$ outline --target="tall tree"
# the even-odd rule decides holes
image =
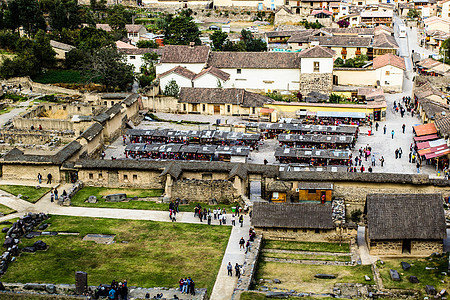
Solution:
[[[37,0],[10,0],[8,3],[8,8],[5,14],[5,22],[10,29],[16,30],[22,25],[26,33],[33,35],[40,29],[46,30],[46,25],[44,17]]]
[[[56,0],[50,8],[49,11],[49,19],[51,27],[56,30],[60,31],[64,28],[71,29],[75,29],[80,27],[82,20],[80,13],[80,8],[78,5],[76,0]]]
[[[79,49],[91,51],[115,44],[114,43],[113,37],[107,32],[101,29],[97,29],[92,27],[85,27],[80,30],[80,34],[79,39],[76,45]]]
[[[33,46],[34,54],[41,67],[49,68],[54,66],[56,62],[56,53],[53,49],[50,44],[50,39],[43,30],[39,30],[36,34],[34,44]]]
[[[200,36],[200,32],[197,25],[194,21],[191,15],[192,11],[190,10],[183,10],[178,16],[174,17],[170,14],[165,17],[166,21],[160,21],[159,25],[164,26],[163,30],[165,35],[165,39],[167,44],[178,45],[187,45],[191,42],[193,42],[197,45],[201,45]]]
[[[224,32],[220,31],[213,31],[215,32],[210,35],[211,42],[212,40],[213,50],[218,51],[223,51],[224,46],[226,42],[228,39],[228,34]]]
[[[115,33],[126,37],[126,33],[125,26],[127,23],[131,23],[132,15],[132,14],[121,5],[113,5],[108,11],[108,15],[107,22]]]
[[[253,35],[250,31],[243,29],[241,32],[241,40],[245,45],[245,47],[246,51],[251,52],[261,52],[266,51],[267,47],[267,44],[261,39],[254,39]]]

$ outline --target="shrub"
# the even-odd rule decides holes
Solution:
[[[355,210],[354,209],[351,213],[350,218],[352,222],[357,223],[360,221],[362,215],[362,211],[359,209]]]

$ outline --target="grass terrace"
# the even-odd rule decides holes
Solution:
[[[329,252],[346,253],[350,252],[350,247],[348,243],[343,243],[340,245],[337,243],[315,242],[304,242],[290,241],[272,240],[268,240],[264,239],[263,244],[264,249],[270,249],[293,250],[300,251],[323,252]]]
[[[6,274],[2,278],[2,282],[33,282],[38,283],[71,284],[75,283],[74,273],[81,270],[88,273],[90,285],[98,285],[102,283],[110,283],[113,279],[120,280],[127,279],[130,286],[148,287],[177,287],[179,278],[190,275],[195,281],[198,288],[206,288],[211,293],[227,244],[231,228],[227,226],[208,226],[197,224],[191,224],[145,221],[139,221],[62,216],[52,216],[46,222],[52,224],[45,230],[63,232],[79,232],[77,236],[70,235],[42,236],[31,239],[25,239],[21,241],[20,247],[31,246],[36,240],[41,239],[49,245],[49,249],[45,251],[39,251],[33,254],[23,253],[15,262],[11,264]],[[115,243],[107,245],[83,241],[83,237],[89,233],[115,235]],[[4,232],[0,236],[4,238]]]
[[[17,211],[13,209],[4,205],[0,204],[0,213],[3,213],[1,214],[6,215],[16,212]]]
[[[71,206],[88,207],[119,208],[126,209],[131,209],[154,210],[165,211],[169,209],[169,204],[148,200],[131,200],[127,202],[106,202],[102,197],[110,194],[125,193],[130,198],[134,197],[145,198],[160,197],[164,190],[154,189],[128,189],[116,188],[94,187],[85,187],[78,191],[71,200]],[[179,205],[179,212],[193,212],[195,206],[199,203],[189,203],[188,205]],[[216,207],[224,208],[230,211],[233,205],[218,205],[214,206],[201,203],[202,208],[210,208],[212,209]],[[97,196],[98,203],[89,203],[85,202],[89,196]]]
[[[264,293],[250,292],[243,292],[241,295],[240,300],[261,300],[272,299],[274,298],[266,297]],[[311,300],[315,299],[326,300],[334,299],[336,298],[328,297],[315,296],[313,297],[290,297],[286,299],[293,300]]]
[[[35,186],[12,185],[0,185],[0,190],[2,190],[11,194],[15,196],[22,195],[22,199],[32,203],[35,203],[51,190],[51,188],[47,187],[41,187],[37,190]]]

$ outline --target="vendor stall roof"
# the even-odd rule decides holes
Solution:
[[[430,135],[420,136],[414,137],[414,141],[418,142],[423,141],[428,141],[438,139],[438,135],[436,134],[432,134]]]
[[[316,117],[321,118],[329,117],[336,118],[349,118],[360,119],[364,119],[366,118],[366,114],[363,112],[353,112],[349,111],[345,112],[335,111],[317,111]]]
[[[415,132],[417,136],[421,136],[433,134],[437,134],[437,130],[434,123],[427,123],[429,124],[425,124],[416,126],[413,127]]]

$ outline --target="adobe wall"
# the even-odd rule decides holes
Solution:
[[[103,170],[83,169],[78,172],[78,179],[83,182],[85,186],[102,186],[114,188],[128,187],[137,188],[160,189],[164,189],[165,185],[165,177],[158,175],[162,172],[158,171],[122,170],[118,171],[112,170]]]
[[[276,228],[264,228],[254,227],[258,234],[262,234],[264,238],[270,239],[281,240],[303,241],[316,242],[332,242],[347,241],[347,242],[356,237],[357,233],[357,229],[342,229],[342,232],[338,231],[341,229],[321,229],[317,232],[313,229],[298,229]]]
[[[34,82],[28,77],[16,77],[5,80],[2,80],[1,83],[8,85],[17,85],[21,84],[25,90],[31,86],[33,87],[33,92],[37,93],[50,94],[59,94],[78,95],[82,94],[77,90],[73,90],[60,87],[48,84],[43,84]]]
[[[147,97],[143,97],[142,102],[145,109],[149,109],[151,111],[165,112],[168,113],[178,112],[181,110],[181,106],[176,98],[172,97],[165,97],[163,96],[161,97],[150,95],[147,94]]]
[[[332,89],[332,73],[311,73],[307,74],[300,74],[300,91],[304,97],[309,93],[313,91],[327,94],[331,93]]]
[[[334,186],[333,197],[337,198],[341,198],[345,199],[347,218],[353,210],[359,209],[363,212],[367,195],[373,193],[381,193],[394,194],[403,193],[407,194],[414,193],[441,193],[444,198],[450,196],[450,186],[420,185],[392,183],[377,183],[355,182],[334,182]]]
[[[52,182],[58,182],[60,178],[60,171],[58,165],[49,165],[43,164],[39,165],[23,164],[24,165],[16,164],[3,164],[2,167],[2,178],[5,180],[12,180],[35,181],[38,185],[37,177],[38,173],[41,173],[43,182],[47,182],[47,174],[52,174]]]
[[[173,182],[172,186],[171,199],[174,200],[178,198],[187,200],[190,202],[209,202],[212,198],[216,199],[218,203],[232,203],[240,200],[240,195],[231,182],[224,180],[196,180],[185,179],[183,180],[178,180]]]

